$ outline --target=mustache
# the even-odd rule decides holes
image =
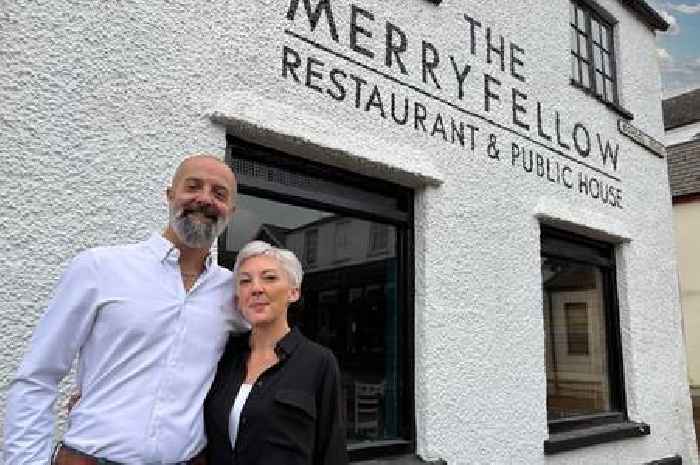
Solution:
[[[178,216],[179,218],[183,218],[192,214],[196,214],[198,213],[213,221],[217,221],[219,218],[219,213],[214,207],[204,204],[192,204],[182,208]]]

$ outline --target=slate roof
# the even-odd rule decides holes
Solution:
[[[668,130],[682,126],[700,121],[700,88],[679,95],[668,99],[663,100],[663,116],[665,129]]]
[[[700,139],[667,147],[667,155],[669,180],[672,196],[675,197],[700,193]]]
[[[665,31],[669,28],[668,22],[653,8],[644,0],[621,0],[622,3],[638,13],[644,21],[647,24],[656,30]]]

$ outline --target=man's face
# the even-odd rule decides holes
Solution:
[[[187,247],[196,248],[209,248],[216,238],[225,228],[234,210],[235,190],[235,179],[230,169],[221,162],[215,159],[207,157],[193,157],[184,161],[175,174],[172,186],[167,190],[169,206],[169,224],[178,237]]]

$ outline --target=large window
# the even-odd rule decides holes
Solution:
[[[618,95],[616,78],[613,33],[614,19],[595,4],[587,0],[571,0],[570,7],[571,47],[571,78],[573,84],[591,93],[606,103],[618,105]]]
[[[219,260],[222,265],[232,267],[237,251],[250,240],[260,239],[291,250],[304,262],[305,274],[302,287],[302,298],[289,309],[290,323],[300,328],[306,336],[332,349],[338,359],[342,373],[342,390],[350,456],[356,459],[413,451],[412,334],[412,192],[404,188],[306,161],[229,138],[227,157],[237,175],[239,184],[238,210],[219,242]]]
[[[543,226],[541,238],[541,263],[545,352],[547,383],[547,414],[550,438],[545,444],[545,451],[551,453],[620,438],[648,434],[648,425],[628,422],[626,413],[624,383],[615,272],[615,257],[612,245]],[[572,435],[575,430],[586,432],[580,436]],[[601,429],[601,425],[609,425],[609,429]]]

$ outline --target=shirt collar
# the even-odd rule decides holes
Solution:
[[[180,256],[180,251],[168,240],[160,233],[154,232],[146,242],[147,246],[154,252],[161,262],[169,261],[167,262],[178,263]],[[208,270],[214,261],[210,251],[205,259],[205,268]]]
[[[278,341],[275,348],[275,352],[280,359],[282,360],[290,356],[303,340],[303,336],[297,328],[292,328],[289,332]]]
[[[291,330],[277,342],[274,350],[279,359],[283,360],[291,356],[294,351],[303,341],[304,337],[297,328],[291,328]],[[245,333],[234,339],[234,344],[238,351],[244,352],[246,351],[250,351],[250,331]]]

